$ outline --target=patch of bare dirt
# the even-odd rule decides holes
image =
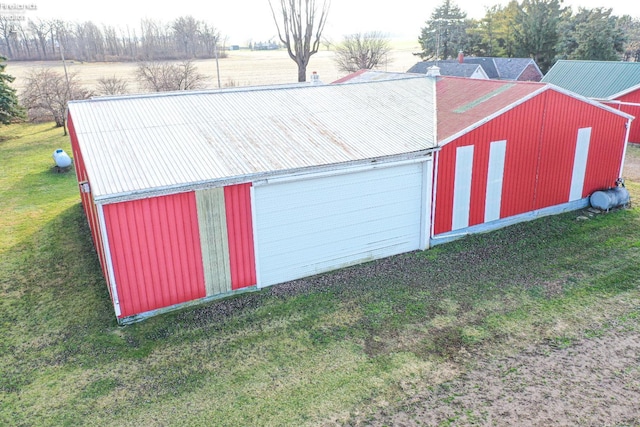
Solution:
[[[470,371],[453,381],[441,385],[429,392],[415,396],[391,413],[380,412],[362,425],[379,426],[436,426],[440,425],[543,426],[640,426],[640,332],[619,326],[597,338],[587,339],[562,350],[553,345],[537,346],[515,356],[506,358],[481,360]]]
[[[472,425],[493,426],[640,426],[640,325],[637,318],[625,325],[617,326],[599,336],[572,343],[549,343],[537,345],[513,356],[494,359],[480,356],[469,370],[454,380],[434,387],[428,391],[416,394],[402,404],[384,409],[364,420],[352,420],[351,424],[371,426],[468,426]],[[624,176],[627,181],[640,182],[640,145],[629,144],[624,169]]]

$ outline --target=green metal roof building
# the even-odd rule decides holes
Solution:
[[[543,78],[542,82],[553,84],[589,98],[600,101],[636,117],[640,118],[640,62],[588,61],[560,60],[553,66]],[[635,120],[631,127],[629,137],[630,142],[640,143],[640,121]]]

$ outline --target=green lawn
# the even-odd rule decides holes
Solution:
[[[0,425],[20,426],[105,425],[299,426],[343,422],[400,400],[415,392],[454,379],[476,354],[504,354],[547,341],[564,347],[586,336],[602,333],[619,319],[639,315],[638,279],[640,272],[640,210],[633,208],[577,220],[580,212],[551,217],[451,243],[424,252],[407,254],[150,319],[124,328],[117,325],[81,207],[74,173],[55,174],[52,153],[58,147],[70,152],[68,138],[50,124],[22,125],[0,128]],[[634,199],[640,192],[638,184],[628,183]]]

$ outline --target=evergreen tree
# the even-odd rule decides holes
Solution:
[[[559,24],[565,8],[561,7],[562,0],[522,0],[515,24],[515,37],[517,44],[516,57],[529,57],[535,60],[543,73],[547,71],[552,65],[556,55],[556,49],[559,39]]]
[[[633,18],[628,15],[624,15],[617,19],[617,27],[626,37],[626,41],[624,45],[624,50],[623,59],[626,61],[631,61],[640,62],[640,18]]]
[[[24,117],[24,110],[20,107],[16,91],[10,84],[14,81],[14,77],[5,73],[6,64],[4,62],[7,58],[0,56],[0,123],[5,124],[10,124],[15,119]]]
[[[561,26],[561,37],[558,47],[558,58],[562,59],[585,60],[598,60],[611,61],[620,60],[626,38],[624,33],[617,23],[617,18],[611,15],[611,9],[598,8],[592,9],[580,8],[574,16],[567,15],[563,20]]]
[[[425,22],[426,26],[421,29],[421,34],[418,40],[423,50],[418,54],[423,59],[444,59],[453,58],[457,56],[459,50],[464,49],[467,41],[466,29],[468,24],[466,20],[467,15],[454,3],[450,0],[444,0],[442,4],[434,10],[429,21]]]

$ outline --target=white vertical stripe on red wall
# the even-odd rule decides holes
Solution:
[[[569,201],[574,201],[582,198],[584,183],[586,174],[586,170],[591,134],[591,127],[587,128],[582,128],[578,129],[576,148],[574,160]]]
[[[471,194],[471,188],[473,172],[473,167],[474,145],[457,147],[456,153],[455,176],[453,202],[452,225],[452,230],[468,227],[469,223]]]
[[[489,162],[488,167],[484,222],[488,222],[500,219],[503,180],[504,176],[504,170],[506,150],[506,140],[490,142]]]

